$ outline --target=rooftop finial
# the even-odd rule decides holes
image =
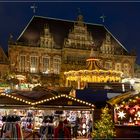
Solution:
[[[78,8],[78,14],[81,15],[81,10],[82,9]]]
[[[13,43],[14,42],[13,35],[10,33],[8,42],[11,43]]]
[[[104,14],[101,16],[100,17],[102,20],[102,22],[106,22],[105,21],[106,16]]]
[[[35,4],[35,3],[29,8],[33,9],[33,12],[35,15],[37,7]]]
[[[94,51],[95,45],[93,41],[91,48],[90,57],[95,57]]]
[[[77,20],[79,21],[83,21],[83,17],[81,13],[81,9],[79,7],[78,10],[78,16]]]

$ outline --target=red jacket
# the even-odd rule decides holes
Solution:
[[[54,129],[54,138],[55,140],[59,140],[59,134],[58,134],[60,129],[63,129],[64,131],[64,140],[71,140],[71,135],[68,128],[64,126],[62,125],[64,124],[59,124],[57,128]]]

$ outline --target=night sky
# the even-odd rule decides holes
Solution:
[[[78,8],[80,8],[85,22],[101,24],[105,25],[110,32],[121,42],[128,51],[135,49],[138,57],[137,58],[137,63],[140,64],[140,9],[140,1],[134,2],[130,1],[124,2],[85,2],[77,2],[68,1],[58,2],[49,1],[51,2],[43,1],[45,2],[34,1],[30,2],[26,1],[22,1],[18,2],[14,1],[10,1],[6,2],[0,2],[0,44],[4,50],[5,51],[7,51],[8,47],[7,43],[9,36],[9,34],[13,34],[14,40],[16,40],[28,23],[32,17],[34,15],[64,19],[71,20],[76,20],[76,18],[78,14]],[[29,7],[35,3],[36,7],[37,5],[36,13],[34,14],[32,9]],[[100,17],[103,13],[106,17],[104,23],[101,21]]]

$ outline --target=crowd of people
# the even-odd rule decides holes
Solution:
[[[92,130],[92,121],[90,117],[89,116],[86,118],[78,116],[77,112],[70,112],[70,114],[69,116],[65,114],[59,115],[58,116],[53,118],[53,120],[48,117],[49,118],[44,119],[42,126],[40,128],[41,139],[43,140],[48,139],[66,139],[66,140],[68,139],[80,137],[90,138]]]
[[[36,111],[30,110],[26,112],[24,111],[17,111],[12,113],[11,115],[17,114],[18,117],[19,115],[20,121],[17,121],[19,125],[20,124],[24,136],[24,132],[32,133],[33,131],[34,129],[35,131],[35,128],[39,135],[38,136],[42,139],[40,140],[62,139],[66,139],[82,138],[89,138],[92,131],[92,116],[90,111],[58,111],[46,112],[46,115],[45,113],[41,111]],[[1,126],[3,126],[3,122],[4,123],[2,119],[0,119],[1,123]]]

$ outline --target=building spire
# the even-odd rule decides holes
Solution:
[[[82,9],[78,8],[78,14],[81,15],[81,10]]]
[[[11,43],[13,43],[14,42],[13,35],[10,33],[8,42]]]
[[[37,5],[36,7],[35,3],[31,6],[30,7],[33,11],[34,15],[36,13]]]
[[[102,16],[99,17],[101,18],[103,23],[105,22],[106,15],[105,17],[104,13]]]
[[[78,16],[77,20],[83,22],[83,17],[81,13],[81,9],[79,7],[78,9]]]

